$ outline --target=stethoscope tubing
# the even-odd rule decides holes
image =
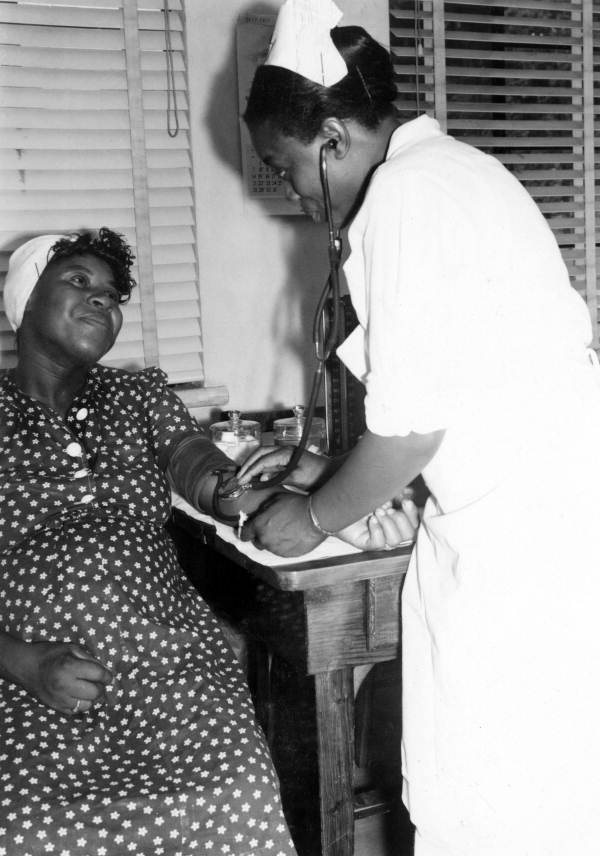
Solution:
[[[328,251],[330,271],[316,308],[312,330],[316,361],[309,401],[305,411],[305,420],[302,435],[287,464],[283,469],[266,479],[256,478],[250,483],[253,490],[261,490],[280,485],[285,481],[296,467],[307,446],[313,419],[321,387],[326,362],[331,355],[338,342],[340,314],[340,296],[339,271],[342,249],[341,239],[339,231],[335,226],[327,172],[327,153],[332,150],[331,142],[327,142],[321,146],[319,154],[319,170],[328,228]],[[218,491],[223,478],[220,479],[213,495],[212,513],[215,518],[223,522],[235,525],[238,521],[238,515],[224,515],[219,508]],[[332,319],[328,329],[326,327],[326,305],[329,298],[332,303]]]
[[[306,448],[322,382],[325,365],[337,344],[340,312],[339,268],[341,256],[341,238],[335,226],[327,172],[327,153],[332,150],[329,141],[321,146],[319,154],[319,168],[328,228],[328,248],[330,271],[315,312],[313,324],[313,340],[315,351],[316,363],[309,402],[305,412],[305,422],[300,440],[286,466],[280,471],[268,479],[252,481],[253,489],[262,489],[282,484],[295,468]],[[328,298],[332,300],[332,321],[323,343],[321,329],[325,327],[325,311]]]

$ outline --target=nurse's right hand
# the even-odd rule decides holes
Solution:
[[[260,447],[243,463],[236,475],[238,482],[244,484],[257,477],[264,480],[284,469],[292,456],[296,447],[288,446],[278,446],[274,447]],[[328,471],[331,461],[326,457],[305,451],[300,458],[296,467],[285,480],[285,484],[308,490],[312,488]]]

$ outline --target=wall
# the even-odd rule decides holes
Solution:
[[[199,267],[206,385],[227,385],[230,401],[223,409],[260,410],[289,407],[307,400],[313,363],[311,340],[312,313],[327,274],[326,230],[303,218],[265,216],[244,199],[241,178],[235,52],[235,29],[238,16],[245,12],[275,13],[280,3],[246,2],[237,0],[185,0],[188,43],[191,120],[196,188]],[[383,0],[336,0],[344,15],[342,24],[360,24],[381,41],[388,44],[388,4]],[[215,416],[206,408],[196,414],[207,420]]]

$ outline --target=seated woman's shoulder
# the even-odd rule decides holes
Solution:
[[[103,364],[97,364],[92,371],[103,383],[123,387],[137,388],[142,387],[162,387],[167,385],[168,381],[168,377],[164,371],[158,367],[154,366],[148,368],[133,370],[102,365]]]
[[[141,402],[148,404],[152,401],[162,399],[167,391],[168,378],[165,372],[157,367],[151,367],[139,370],[130,370],[122,368],[111,367],[98,364],[92,369],[92,373],[100,384],[104,393],[114,400],[120,400],[125,407],[128,403]]]

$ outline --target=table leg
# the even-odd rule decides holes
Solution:
[[[347,667],[330,672],[322,672],[315,675],[318,750],[322,856],[353,856],[354,848],[353,779],[354,757],[354,701],[352,668]]]
[[[274,709],[272,695],[272,681],[271,674],[272,656],[267,646],[257,639],[249,639],[248,644],[248,660],[247,675],[255,709],[257,720],[262,728],[271,751],[273,750],[274,728]]]

